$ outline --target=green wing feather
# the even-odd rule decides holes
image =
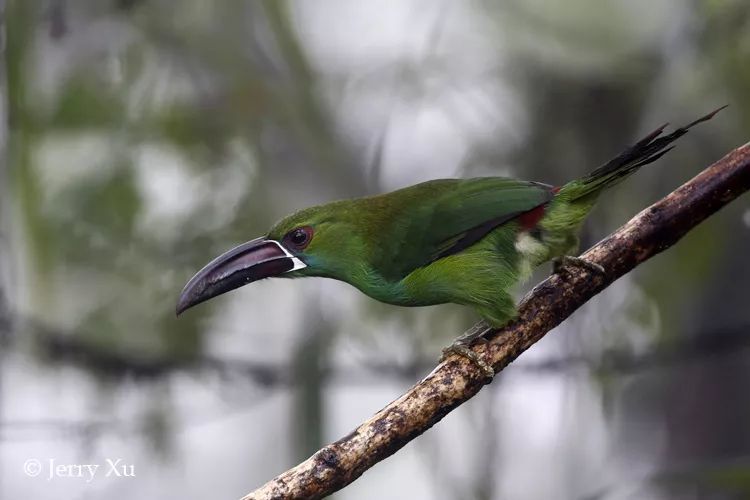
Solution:
[[[388,206],[386,212],[391,219],[388,234],[381,234],[378,240],[383,243],[376,249],[376,268],[386,272],[383,277],[389,280],[400,280],[415,269],[426,265],[438,259],[460,251],[474,244],[498,226],[540,205],[547,203],[553,196],[552,187],[544,184],[499,177],[486,177],[467,179],[443,179],[431,181],[373,198],[380,207]]]

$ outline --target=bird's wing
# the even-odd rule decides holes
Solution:
[[[468,179],[452,179],[433,181],[408,188],[413,191],[408,198],[414,200],[400,207],[403,212],[395,215],[399,220],[397,234],[392,235],[391,243],[380,256],[391,261],[382,263],[381,269],[388,269],[388,279],[401,279],[415,269],[426,265],[436,260],[461,251],[480,240],[495,228],[551,200],[554,195],[553,187],[544,184],[499,177],[487,177]]]

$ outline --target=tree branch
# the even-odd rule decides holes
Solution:
[[[733,151],[667,196],[644,210],[615,232],[586,252],[583,257],[604,267],[607,275],[601,276],[573,268],[562,275],[553,275],[535,287],[520,303],[518,319],[503,328],[492,332],[488,343],[473,348],[493,364],[496,374],[596,294],[641,263],[673,245],[692,228],[750,188],[750,143]],[[247,495],[242,499],[320,498],[340,489],[354,481],[366,470],[394,453],[442,419],[446,414],[475,395],[486,382],[479,369],[463,357],[452,357],[437,366],[431,373],[400,397],[378,412],[345,437],[321,449],[310,458]]]

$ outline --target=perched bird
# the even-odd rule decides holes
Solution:
[[[558,187],[541,183],[501,177],[433,180],[381,195],[338,201],[301,210],[281,220],[264,236],[240,245],[218,257],[203,268],[184,287],[177,305],[177,315],[203,301],[263,278],[312,276],[332,278],[349,283],[376,300],[400,306],[424,306],[451,302],[473,307],[489,325],[473,328],[445,350],[469,357],[490,376],[493,370],[467,347],[490,327],[501,327],[516,316],[516,306],[510,291],[513,286],[530,275],[533,268],[554,259],[556,271],[562,266],[576,265],[598,273],[606,272],[600,266],[572,256],[578,245],[577,233],[602,191],[621,181],[642,166],[655,161],[671,149],[670,145],[693,126],[714,116],[720,109],[666,135],[662,126],[586,176]]]

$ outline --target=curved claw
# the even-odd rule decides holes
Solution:
[[[457,341],[452,344],[444,348],[441,355],[440,362],[444,361],[450,354],[455,354],[464,357],[476,365],[482,372],[485,377],[491,380],[495,374],[493,367],[480,357],[479,354],[469,348],[469,346],[461,342]]]
[[[553,273],[558,274],[563,273],[566,267],[579,267],[597,274],[602,275],[606,274],[604,267],[598,264],[579,257],[570,256],[564,255],[553,260]]]

